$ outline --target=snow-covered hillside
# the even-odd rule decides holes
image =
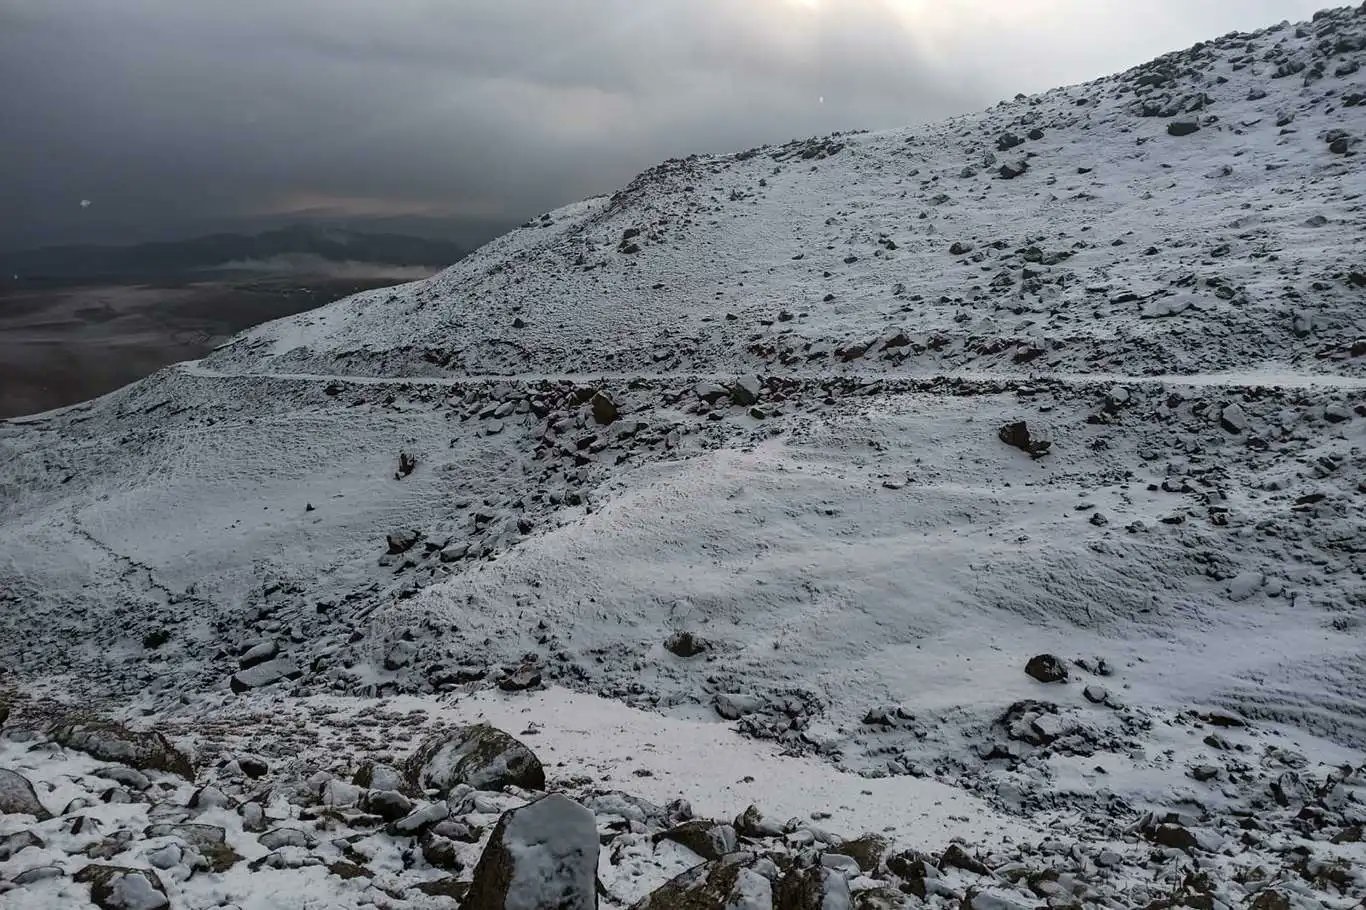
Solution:
[[[245,333],[217,351],[91,403],[0,425],[0,652],[11,717],[0,743],[0,764],[33,785],[40,821],[21,782],[1,776],[0,878],[24,880],[0,898],[35,907],[161,888],[175,905],[267,907],[281,892],[328,905],[450,906],[471,880],[496,817],[547,789],[570,794],[598,816],[602,906],[627,906],[700,860],[752,851],[670,887],[724,907],[854,900],[858,906],[1359,906],[1366,893],[1366,622],[1366,72],[1366,6],[1254,33],[1225,36],[1103,80],[1012,101],[925,129],[842,135],[660,165],[615,194],[544,215],[427,281],[365,294]],[[486,721],[522,738],[546,765],[546,777],[491,795],[407,777],[388,788],[357,772],[363,760],[398,766],[434,729]],[[164,731],[194,765],[186,776],[144,762],[137,779],[51,724],[77,709]],[[520,882],[512,856],[571,867],[582,850],[519,841],[531,818],[578,816],[549,803],[507,823],[501,882]],[[670,801],[681,796],[704,818],[731,820],[750,805],[786,822],[700,825]],[[161,877],[107,882],[81,869],[92,857]],[[834,835],[884,837],[876,859]]]

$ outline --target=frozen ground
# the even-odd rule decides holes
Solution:
[[[1366,742],[1366,338],[1362,138],[1366,13],[1355,8],[1249,35],[1230,35],[1104,80],[1013,101],[924,130],[848,135],[662,165],[617,194],[547,214],[428,281],[363,295],[246,333],[210,355],[84,405],[0,425],[0,662],[11,669],[20,728],[39,729],[69,702],[159,728],[195,753],[200,784],[231,777],[233,750],[273,751],[272,780],[298,797],[278,811],[314,813],[328,773],[347,779],[376,750],[399,762],[428,726],[486,718],[539,752],[554,788],[590,802],[603,786],[729,820],[752,802],[773,818],[808,821],[740,836],[805,849],[807,822],[847,836],[880,832],[901,848],[940,852],[955,837],[990,861],[984,881],[948,874],[942,894],[895,890],[898,901],[989,906],[1359,906],[1363,898],[1361,770]],[[436,873],[392,832],[367,867],[395,877],[382,886],[313,871],[326,902],[404,906],[452,899],[412,890]],[[7,738],[7,756],[63,809],[69,778],[92,772],[38,733]],[[611,905],[629,904],[697,858],[653,850],[605,877]],[[169,886],[190,906],[253,902],[264,867]],[[51,881],[2,895],[41,907],[81,891],[70,860]],[[1081,893],[1011,876],[1017,864],[1089,882]],[[55,859],[17,852],[8,875]],[[647,812],[646,832],[680,820]],[[468,882],[474,846],[453,874]]]

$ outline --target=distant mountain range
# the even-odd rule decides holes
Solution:
[[[130,246],[86,245],[54,246],[15,252],[0,252],[0,280],[44,281],[55,280],[121,279],[182,276],[192,272],[231,267],[246,267],[262,262],[367,263],[389,266],[443,268],[462,258],[469,249],[449,241],[389,233],[367,233],[338,228],[298,226],[276,229],[252,235],[225,233],[174,241],[144,243]]]

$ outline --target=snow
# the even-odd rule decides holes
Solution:
[[[990,810],[984,803],[957,789],[934,781],[905,777],[870,779],[837,770],[825,762],[805,757],[783,755],[771,746],[740,736],[723,724],[667,716],[626,707],[615,701],[558,688],[514,698],[484,692],[446,708],[462,719],[474,717],[512,731],[534,721],[536,734],[528,739],[544,763],[582,769],[653,801],[686,798],[700,816],[731,819],[753,804],[778,820],[819,811],[830,814],[824,824],[851,837],[869,831],[885,833],[908,846],[931,847],[952,832],[985,843],[1026,836],[1032,828]],[[886,812],[889,805],[897,806],[896,814]]]

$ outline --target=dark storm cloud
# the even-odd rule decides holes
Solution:
[[[660,158],[697,151],[720,151],[842,128],[893,126],[975,109],[1007,96],[1109,72],[1220,32],[1308,16],[1316,4],[1296,0],[1153,0],[1147,4],[1096,0],[384,0],[0,0],[0,248],[74,239],[135,239],[214,225],[299,214],[462,219],[478,224],[511,222],[586,195],[610,190]]]

